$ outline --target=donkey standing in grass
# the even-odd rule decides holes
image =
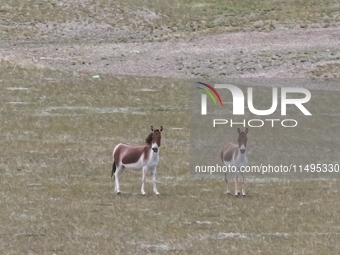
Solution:
[[[141,190],[142,196],[146,194],[144,190],[144,185],[148,169],[151,169],[152,172],[153,190],[156,195],[161,194],[157,191],[156,184],[156,170],[159,163],[159,151],[161,144],[161,133],[163,129],[162,125],[159,129],[154,130],[153,126],[151,126],[151,132],[146,139],[147,146],[140,146],[132,145],[124,143],[120,143],[114,148],[113,153],[113,162],[111,178],[112,178],[114,174],[115,182],[115,191],[117,195],[121,194],[119,187],[119,179],[125,167],[126,168],[137,170],[142,170],[142,185]]]
[[[241,187],[243,196],[246,196],[245,189],[245,176],[244,167],[248,165],[248,160],[246,152],[247,138],[248,128],[245,129],[245,131],[241,131],[238,127],[237,131],[239,135],[238,138],[238,144],[231,143],[227,143],[223,148],[221,152],[221,159],[224,164],[228,167],[227,172],[225,172],[225,178],[227,187],[226,194],[230,194],[228,187],[228,179],[234,179],[235,196],[240,196],[240,185]],[[243,182],[239,182],[239,175],[241,176]]]

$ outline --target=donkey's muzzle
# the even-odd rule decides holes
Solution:
[[[246,150],[244,149],[240,149],[240,151],[243,155],[244,154]]]
[[[152,148],[153,152],[156,153],[158,152],[158,148]]]

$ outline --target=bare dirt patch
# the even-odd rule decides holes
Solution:
[[[3,46],[0,50],[1,58],[7,61],[40,65],[61,70],[68,70],[86,72],[97,74],[148,76],[187,78],[203,78],[244,77],[291,78],[316,77],[320,76],[314,70],[329,62],[340,63],[339,39],[340,29],[334,28],[299,29],[274,31],[269,33],[259,32],[237,33],[201,36],[190,39],[174,39],[164,42],[126,43],[114,43],[102,41],[88,43],[70,44],[48,44],[34,43]],[[326,73],[326,69],[321,69]]]
[[[103,1],[95,2],[90,0],[73,2],[63,1],[53,1],[49,4],[31,0],[22,4],[13,0],[3,5],[0,10],[3,14],[3,24],[0,28],[0,32],[3,36],[0,41],[0,59],[14,63],[39,65],[57,69],[100,74],[194,78],[253,77],[338,77],[334,71],[323,67],[320,75],[320,65],[335,64],[340,63],[339,38],[340,9],[337,1],[325,0],[321,2],[295,1],[288,0],[281,2],[265,1],[258,3],[246,0],[236,2],[222,1],[213,2],[203,1],[191,6],[180,0],[172,3],[119,1],[114,3]]]

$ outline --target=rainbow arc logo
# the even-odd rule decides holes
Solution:
[[[199,87],[195,87],[205,92],[207,94],[202,94],[201,97],[201,113],[202,115],[206,115],[207,113],[207,96],[208,94],[216,106],[217,103],[216,100],[214,96],[211,92],[212,91],[216,96],[218,100],[220,105],[222,106],[222,101],[220,96],[216,90],[210,85],[201,82],[197,82],[197,83],[202,85],[205,86],[206,88]],[[210,90],[208,90],[209,88]]]

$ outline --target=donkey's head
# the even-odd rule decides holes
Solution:
[[[160,129],[154,129],[152,125],[151,128],[151,132],[146,139],[146,143],[151,146],[152,149],[154,153],[157,153],[159,148],[161,145],[161,133],[163,130],[163,126],[160,127]]]
[[[245,131],[241,131],[239,127],[237,130],[237,131],[239,135],[238,138],[239,152],[240,150],[241,154],[244,154],[246,152],[247,138],[248,128],[245,129]]]

